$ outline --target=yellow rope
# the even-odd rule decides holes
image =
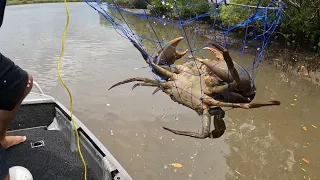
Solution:
[[[62,39],[62,47],[60,55],[58,61],[58,74],[61,82],[64,86],[65,88],[68,92],[70,99],[70,106],[71,120],[75,131],[77,144],[78,151],[84,166],[84,179],[87,180],[87,172],[86,163],[82,155],[80,147],[80,142],[79,135],[77,129],[77,128],[73,119],[72,106],[72,96],[70,91],[67,86],[64,82],[61,75],[60,71],[60,67],[61,59],[63,55],[64,51],[64,48],[65,38],[69,24],[70,14],[69,15],[69,10],[67,4],[67,0],[64,0],[64,2],[66,10],[67,16],[67,20],[63,34]]]

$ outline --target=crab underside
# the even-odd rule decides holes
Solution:
[[[141,77],[130,78],[113,85],[110,89],[120,85],[132,82],[136,82],[133,87],[142,86],[156,87],[155,93],[160,90],[169,95],[172,100],[193,110],[200,116],[202,120],[200,132],[194,132],[174,130],[164,127],[163,128],[175,134],[199,138],[217,138],[223,135],[226,129],[223,119],[225,114],[221,107],[227,107],[247,109],[256,108],[267,106],[280,105],[280,101],[272,101],[265,103],[251,103],[256,93],[256,88],[252,84],[250,75],[239,65],[233,62],[227,50],[221,46],[215,43],[210,43],[212,47],[203,48],[213,52],[216,56],[218,60],[198,59],[194,61],[187,62],[181,65],[172,66],[176,60],[184,56],[189,51],[179,52],[175,49],[178,44],[183,38],[179,37],[167,43],[158,53],[155,60],[149,59],[147,54],[138,46],[133,42],[135,46],[141,53],[147,63],[150,64],[156,74],[164,80],[163,82]],[[211,127],[211,116],[214,116],[214,130],[210,131]],[[244,70],[243,75],[239,76],[238,71]]]

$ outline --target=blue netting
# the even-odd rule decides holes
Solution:
[[[256,0],[257,1],[250,0],[246,3],[236,4],[233,1],[229,4],[224,1],[218,2],[214,2],[195,0],[161,0],[121,0],[93,1],[85,0],[86,3],[101,14],[104,18],[110,22],[116,31],[124,37],[137,44],[150,58],[154,58],[159,49],[166,43],[171,40],[181,36],[185,38],[179,45],[177,49],[180,51],[189,50],[188,54],[178,61],[196,61],[194,57],[207,58],[215,58],[211,52],[201,50],[208,45],[208,40],[218,43],[229,50],[230,55],[242,66],[250,73],[254,82],[258,68],[262,61],[263,52],[281,19],[284,5],[281,1],[273,0],[268,1]],[[136,7],[142,4],[148,4],[148,9],[140,9]],[[200,72],[193,75],[200,76]]]

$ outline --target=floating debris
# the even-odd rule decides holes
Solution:
[[[242,174],[236,170],[235,171],[236,173],[242,176]]]
[[[317,128],[315,125],[311,125],[313,128]]]
[[[295,106],[295,103],[292,103],[291,105],[292,107]]]
[[[178,163],[171,163],[173,164],[169,164],[176,168],[181,168],[182,166],[182,164]]]
[[[294,99],[294,101],[297,101],[297,99]]]
[[[305,163],[309,163],[309,160],[305,158],[302,158],[302,159]]]
[[[307,131],[307,127],[306,126],[302,126],[303,130]]]
[[[175,141],[175,139],[172,139],[172,141]]]
[[[233,128],[232,131],[236,132],[236,129]]]
[[[306,172],[307,171],[303,168],[301,168],[302,170]]]
[[[107,105],[108,106],[110,106],[109,102]]]

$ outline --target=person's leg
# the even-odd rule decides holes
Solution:
[[[10,180],[9,172],[9,168],[7,162],[7,156],[5,150],[13,146],[21,143],[25,141],[27,137],[23,136],[6,136],[7,129],[10,122],[12,121],[19,110],[22,102],[24,99],[30,92],[33,86],[33,79],[32,75],[28,73],[28,82],[26,87],[25,88],[24,93],[22,97],[14,107],[12,111],[4,110],[0,110],[0,180]]]
[[[10,175],[8,174],[5,178],[4,180],[10,180]]]
[[[15,106],[13,110],[11,111],[4,110],[0,110],[0,140],[1,138],[0,142],[3,148],[6,149],[10,147],[25,141],[27,137],[23,136],[6,136],[6,134],[7,128],[12,119],[14,119],[15,116],[19,110],[22,102],[24,99],[30,92],[33,86],[33,79],[32,75],[28,73],[28,83],[23,96]]]

